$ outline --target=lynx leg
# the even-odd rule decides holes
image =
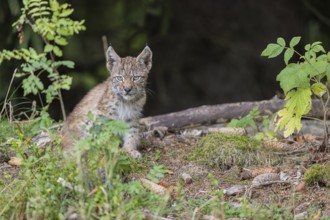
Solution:
[[[130,128],[126,134],[124,135],[123,140],[124,140],[123,149],[127,151],[131,157],[132,156],[134,158],[141,158],[142,156],[140,152],[137,149],[140,143],[140,138],[139,129],[137,128]]]

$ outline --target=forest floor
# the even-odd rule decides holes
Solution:
[[[281,158],[281,162],[274,166],[278,175],[286,176],[286,180],[280,179],[271,183],[254,187],[250,186],[254,178],[242,178],[243,171],[247,169],[256,170],[264,169],[264,166],[242,167],[234,165],[223,170],[216,166],[210,166],[187,160],[188,154],[193,151],[196,143],[203,137],[199,136],[196,137],[184,135],[181,131],[176,133],[169,133],[162,137],[153,136],[144,141],[143,147],[141,151],[143,155],[143,160],[149,164],[158,165],[164,165],[167,171],[158,184],[166,188],[177,186],[180,183],[184,192],[184,197],[188,200],[191,198],[198,199],[210,194],[213,190],[224,190],[223,202],[227,202],[233,206],[242,206],[242,197],[253,207],[276,207],[280,210],[286,210],[297,218],[302,216],[302,219],[321,219],[330,218],[330,188],[316,184],[309,186],[303,182],[305,170],[315,163],[322,163],[329,157],[312,149],[321,141],[319,136],[311,135],[299,136],[289,142],[287,146],[292,146],[292,149],[300,149],[280,154]],[[7,183],[16,179],[20,170],[19,166],[9,165],[8,160],[3,154],[0,154],[0,182]],[[146,178],[148,171],[146,168],[128,175],[130,180],[137,179]],[[185,182],[182,175],[188,174],[192,179]],[[218,181],[218,187],[215,187],[213,183],[214,179]],[[208,178],[211,173],[214,178]],[[230,194],[230,188],[235,191]],[[198,212],[199,208],[194,210]]]
[[[238,185],[242,185],[246,188],[230,195],[224,195],[224,201],[239,206],[243,197],[247,199],[252,206],[276,207],[288,210],[294,216],[298,217],[318,219],[322,217],[330,218],[330,188],[317,185],[309,186],[305,185],[303,179],[305,171],[310,165],[320,161],[324,154],[312,152],[311,146],[315,146],[315,139],[321,138],[313,135],[306,135],[306,140],[302,135],[300,140],[291,142],[292,148],[301,150],[296,153],[288,153],[282,154],[282,162],[276,166],[278,174],[280,172],[285,175],[288,179],[294,179],[294,182],[279,181],[275,183],[257,187],[251,187],[252,178],[242,178],[242,167],[233,166],[224,171],[218,168],[191,162],[186,159],[187,155],[192,152],[196,142],[201,138],[189,138],[179,134],[171,134],[166,136],[162,139],[156,138],[143,150],[143,154],[148,156],[152,161],[152,158],[158,158],[152,162],[164,165],[174,173],[167,174],[162,183],[168,186],[174,186],[182,180],[182,173],[189,174],[192,178],[192,182],[184,184],[185,195],[188,197],[198,198],[209,194],[214,188],[212,181],[208,176],[211,173],[219,183],[219,189],[226,190],[233,186],[234,192]],[[139,174],[133,174],[134,178],[146,177],[144,172]],[[244,167],[254,170],[263,169],[263,166],[254,166],[252,167]],[[312,211],[314,215],[308,217],[307,213]],[[310,143],[308,137],[313,137]],[[155,155],[160,153],[159,157]]]

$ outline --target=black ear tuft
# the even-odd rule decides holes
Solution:
[[[106,65],[108,70],[109,70],[110,72],[113,67],[115,65],[120,62],[121,59],[114,50],[111,45],[110,45],[108,49],[107,48],[106,57],[107,61]]]
[[[147,68],[149,72],[152,66],[152,52],[150,48],[148,47],[150,46],[146,46],[143,51],[139,54],[137,58],[136,58],[138,62],[143,63]]]

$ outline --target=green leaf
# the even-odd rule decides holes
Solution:
[[[93,121],[94,121],[94,116],[92,112],[90,110],[87,114],[87,116],[88,120]]]
[[[297,88],[309,88],[309,81],[308,74],[302,70],[301,66],[299,64],[291,63],[286,66],[278,75],[276,79],[278,81],[280,81],[280,85],[286,95],[290,90]]]
[[[288,100],[286,107],[290,112],[292,112],[297,115],[301,115],[301,116],[308,113],[310,111],[311,107],[311,97],[312,93],[310,89],[308,88],[302,88],[300,89],[294,90],[289,92],[286,97],[285,99]]]
[[[326,74],[327,80],[330,84],[330,65],[328,65],[326,69]]]
[[[269,58],[273,58],[279,55],[283,50],[285,48],[277,44],[271,43],[267,45],[266,49],[262,52],[261,56],[267,56]]]
[[[61,46],[64,46],[68,44],[67,40],[64,38],[60,36],[56,36],[54,40],[55,40],[55,43]]]
[[[42,90],[44,89],[44,85],[43,84],[39,78],[33,74],[31,74],[31,75],[22,81],[22,86],[24,90],[24,96],[28,94],[33,93],[35,96],[38,92],[38,90]]]
[[[286,65],[288,65],[289,61],[292,57],[294,53],[294,50],[291,48],[289,48],[285,51],[284,56],[284,60]]]
[[[54,46],[53,51],[56,56],[61,57],[63,55],[62,51],[58,46]]]
[[[312,43],[311,47],[315,47],[314,46],[322,44],[323,43],[319,41],[315,41],[317,42]]]
[[[72,30],[71,32],[68,28],[60,27],[56,30],[57,33],[63,36],[68,36],[72,35]]]
[[[306,114],[311,110],[311,97],[312,93],[310,89],[306,88],[302,88],[304,89],[299,89],[290,91],[287,95],[286,98],[287,102],[284,108],[278,112],[278,115],[279,119],[276,125],[275,130],[279,130],[277,129],[283,130],[284,128],[284,136],[287,137],[292,134],[293,134],[296,129],[299,132],[302,126],[301,121],[301,117]]]
[[[74,62],[67,60],[62,60],[64,61],[60,61],[54,62],[52,66],[54,67],[65,66],[68,68],[73,69],[75,64]]]
[[[239,120],[234,118],[234,119],[231,120],[227,125],[227,127],[236,128],[236,127],[240,127],[239,124]]]
[[[317,76],[321,74],[325,73],[326,69],[328,65],[328,62],[323,60],[318,61],[313,59],[308,62],[310,63],[306,62],[300,64],[300,65],[302,69],[307,75],[310,78]]]
[[[277,38],[277,42],[280,46],[285,47],[286,43],[285,41],[282,37],[278,37],[280,38]]]
[[[49,2],[51,10],[54,11],[58,11],[60,6],[59,7],[59,3],[55,0],[50,0]]]
[[[54,40],[54,36],[55,37],[53,32],[48,32],[46,35],[47,40],[52,41],[50,40]]]
[[[313,93],[319,97],[321,97],[326,93],[327,89],[327,88],[323,83],[319,82],[315,83],[311,86],[311,88]]]
[[[311,46],[312,45],[308,44],[307,45],[306,44],[304,48],[306,51],[310,50]]]
[[[48,44],[44,47],[44,52],[47,53],[53,50],[54,47],[52,46],[54,45]]]
[[[66,9],[62,11],[59,16],[62,17],[66,17],[72,14],[74,10],[72,9]]]
[[[317,57],[317,61],[326,61],[327,63],[328,59],[327,54],[322,54]]]
[[[244,128],[248,126],[251,126],[252,128],[256,128],[256,125],[255,120],[257,120],[260,116],[259,107],[257,106],[255,106],[247,115],[238,120],[236,119],[232,119],[227,125],[227,127],[235,127]]]
[[[322,45],[318,44],[319,45],[312,46],[312,51],[314,51],[316,53],[321,52],[326,53]]]
[[[301,38],[300,36],[295,36],[297,37],[293,37],[290,42],[289,44],[291,48],[292,48],[298,44],[300,42]]]
[[[70,77],[66,75],[63,75],[61,76],[60,89],[69,90],[71,86],[72,82],[72,77]]]

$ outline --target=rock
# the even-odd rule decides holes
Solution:
[[[295,188],[295,192],[300,192],[306,190],[306,186],[304,181],[301,181]]]
[[[308,212],[307,211],[294,215],[294,219],[306,219],[308,216]]]
[[[185,173],[183,173],[182,172],[181,177],[184,181],[186,184],[191,184],[193,182],[192,178],[189,174]]]
[[[13,166],[21,166],[23,159],[21,158],[13,157],[12,156],[8,162],[8,164],[12,165]]]
[[[246,185],[234,185],[224,190],[224,194],[227,195],[235,195],[241,193],[245,191],[247,187]]]

